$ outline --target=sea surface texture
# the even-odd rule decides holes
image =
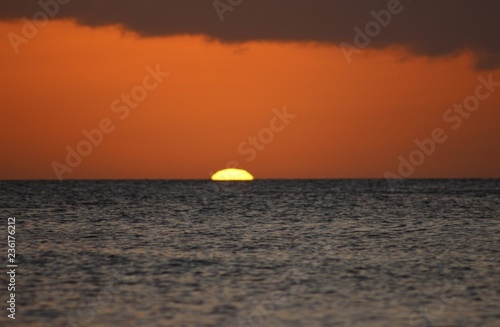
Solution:
[[[17,302],[15,322],[7,318],[7,270],[4,263],[0,276],[2,305],[1,326],[96,326],[468,326],[500,326],[500,180],[410,180],[390,183],[384,180],[259,180],[235,183],[216,183],[208,181],[171,181],[135,180],[127,181],[0,182],[0,202],[3,225],[2,257],[7,261],[7,217],[16,217]]]

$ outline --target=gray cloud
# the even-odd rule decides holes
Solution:
[[[54,19],[73,18],[81,25],[98,26],[117,24],[144,37],[186,34],[200,34],[228,43],[256,40],[321,42],[335,44],[346,42],[352,44],[355,33],[353,28],[357,26],[363,29],[373,18],[370,12],[386,9],[389,0],[244,0],[232,10],[224,13],[224,21],[221,22],[211,0],[73,0],[62,6]],[[393,16],[390,24],[371,40],[369,47],[381,49],[391,46],[405,46],[414,54],[430,56],[452,55],[464,50],[473,51],[477,56],[476,69],[500,68],[500,44],[498,34],[500,30],[500,0],[473,1],[469,0],[401,0],[403,12]],[[5,0],[0,3],[0,19],[7,20],[25,17],[30,18],[40,9],[39,0]],[[42,0],[42,2],[50,3],[56,0]],[[239,0],[220,0],[225,3]]]

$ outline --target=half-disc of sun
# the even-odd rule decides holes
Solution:
[[[216,172],[216,173],[212,175],[211,179],[214,181],[250,181],[254,179],[254,177],[248,172],[246,170],[233,168],[227,168],[229,169],[224,169]]]

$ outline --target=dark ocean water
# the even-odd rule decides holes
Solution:
[[[389,184],[383,180],[347,180],[257,181],[241,183],[215,183],[208,181],[137,181],[0,182],[0,201],[2,220],[2,257],[6,259],[7,217],[16,217],[17,282],[16,287],[17,310],[15,324],[6,318],[7,276],[3,268],[0,275],[2,304],[1,326],[363,326],[500,326],[500,180],[412,180]]]

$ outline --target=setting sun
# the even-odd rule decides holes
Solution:
[[[7,238],[7,267],[2,269],[3,326],[22,327],[95,325],[105,327],[304,325],[313,326],[446,326],[467,325],[500,327],[500,316],[491,304],[500,302],[499,252],[491,245],[498,241],[498,221],[500,210],[500,18],[500,1],[322,0],[191,0],[91,0],[85,1],[51,0],[0,1],[0,197],[2,204],[2,239]]]
[[[245,170],[241,169],[230,168],[228,169],[224,169],[219,171],[212,175],[211,179],[214,181],[250,181],[254,179],[254,178],[250,173]]]

